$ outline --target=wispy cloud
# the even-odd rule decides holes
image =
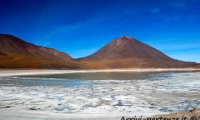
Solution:
[[[159,13],[160,11],[160,9],[158,8],[153,8],[155,9],[150,9],[150,12],[155,13]]]
[[[177,50],[192,49],[199,49],[200,45],[199,47],[200,44],[200,40],[190,40],[178,39],[168,38],[170,39],[154,40],[149,41],[149,43],[147,42],[148,44],[161,50],[170,51]],[[184,41],[186,42],[183,42]]]
[[[98,50],[100,48],[91,48],[87,49],[75,50],[74,50],[70,52],[67,52],[74,58],[76,58],[85,57],[92,54]]]
[[[42,46],[46,47],[51,44],[50,43],[48,40],[47,42],[42,44]]]
[[[196,55],[199,54],[197,53],[200,52],[200,51],[197,52],[193,52],[194,51],[190,52],[192,51],[188,52],[177,52],[168,54],[169,56],[175,59],[177,59],[185,61],[191,61],[189,62],[195,61],[199,63],[200,63],[200,56]]]
[[[186,5],[186,3],[182,2],[172,2],[170,3],[172,7],[185,7]]]
[[[44,36],[38,36],[34,38],[32,38],[36,41],[35,45],[40,46],[42,46],[47,47],[51,44],[49,39],[45,39],[47,38]]]
[[[193,39],[189,40],[181,39],[168,38],[170,39],[151,40],[147,42],[146,43],[151,46],[163,52],[167,55],[175,59],[186,61],[193,61],[200,62],[200,56],[199,58],[198,54],[200,51],[200,39]]]

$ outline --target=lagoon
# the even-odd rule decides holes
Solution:
[[[120,117],[120,115],[140,115],[147,116],[164,113],[177,112],[183,110],[187,110],[194,106],[200,107],[200,72],[101,72],[97,73],[77,73],[50,75],[9,76],[0,78],[0,106],[1,110],[17,111],[21,113],[41,113],[49,115],[55,115],[59,114],[63,115],[70,114],[89,114],[93,115],[106,114],[112,115]]]

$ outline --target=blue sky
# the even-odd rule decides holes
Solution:
[[[200,7],[200,0],[0,0],[0,33],[5,34],[10,34],[20,38],[28,42],[38,45],[53,48],[67,53],[71,56],[75,58],[86,56],[93,53],[108,42],[119,36],[126,35],[139,40],[163,52],[167,55],[176,59],[187,61],[200,62],[200,13],[199,15]]]

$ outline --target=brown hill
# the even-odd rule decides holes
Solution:
[[[76,68],[74,63],[72,63],[72,58],[68,55],[66,53],[60,52],[56,50],[39,46],[34,45],[30,43],[24,41],[20,39],[13,36],[4,34],[0,34],[0,67],[9,68]]]
[[[60,52],[54,49],[48,48],[43,47],[34,45],[30,43],[24,41],[20,39],[10,35],[0,34],[0,52],[6,53],[10,54],[9,53],[23,54],[36,56],[45,58],[54,59],[63,60],[67,60],[71,59],[71,57],[65,53]]]
[[[86,57],[77,59],[78,60],[82,62],[90,68],[102,68],[100,69],[107,68],[164,68],[189,67],[193,67],[197,65],[196,63],[179,61],[180,60],[175,60],[169,57],[163,53],[159,51],[154,48],[147,45],[135,39],[126,36],[122,36],[120,37],[115,39],[104,46],[99,50],[93,54]]]

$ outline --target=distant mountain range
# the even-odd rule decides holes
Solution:
[[[113,40],[109,43],[104,46],[99,50],[93,54],[83,58],[74,59],[67,54],[53,49],[35,45],[24,41],[11,35],[4,34],[0,34],[0,68],[43,68],[66,69],[101,69],[124,68],[171,68],[194,67],[199,67],[199,64],[192,62],[185,62],[173,59],[169,57],[163,53],[139,41],[132,38],[126,36],[122,36]]]

